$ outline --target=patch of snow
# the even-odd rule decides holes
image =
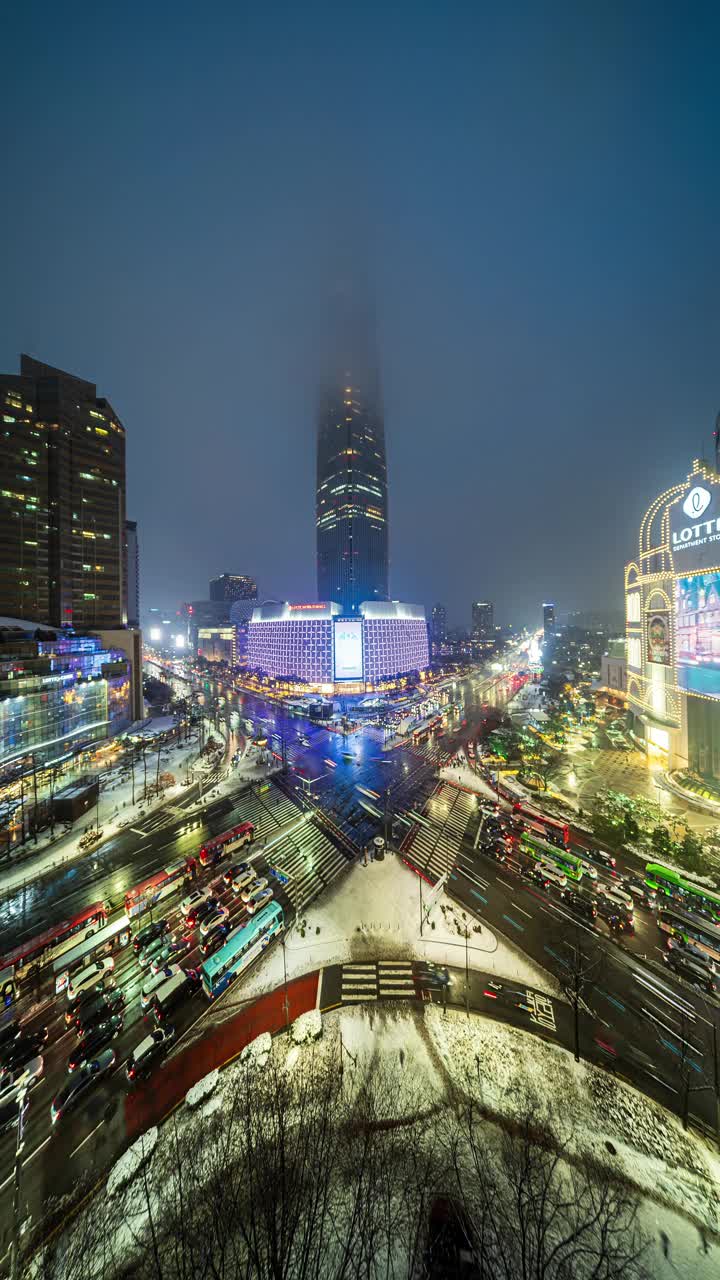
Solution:
[[[292,1024],[291,1031],[292,1039],[295,1044],[300,1044],[318,1039],[322,1034],[322,1015],[318,1009],[312,1009],[296,1018]]]
[[[265,1065],[272,1049],[272,1036],[268,1031],[258,1036],[247,1044],[240,1053],[239,1060],[242,1064],[255,1066],[261,1068]]]
[[[134,1178],[143,1166],[149,1162],[155,1150],[158,1140],[158,1129],[153,1127],[139,1138],[119,1159],[115,1164],[109,1175],[106,1188],[108,1197],[112,1197],[127,1186]]]
[[[185,1101],[188,1107],[192,1108],[197,1106],[213,1093],[218,1083],[219,1077],[219,1070],[215,1069],[196,1082],[187,1092]]]

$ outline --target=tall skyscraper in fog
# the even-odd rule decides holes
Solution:
[[[318,599],[337,601],[345,614],[356,614],[361,602],[388,599],[388,520],[387,477],[384,424],[372,318],[342,294],[334,305],[333,367],[322,386],[318,425],[316,510]]]

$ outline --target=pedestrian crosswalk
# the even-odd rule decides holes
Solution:
[[[312,820],[299,821],[307,815],[278,788],[271,784],[268,789],[248,791],[239,798],[232,812],[225,820],[227,827],[243,821],[252,821],[255,827],[255,840],[264,839],[266,848],[265,856],[269,865],[289,880],[284,889],[298,913],[306,907],[349,863],[347,858]],[[284,828],[289,828],[284,834],[280,834]]]
[[[476,810],[474,797],[465,792],[446,784],[439,784],[429,800],[424,810],[425,823],[419,825],[405,849],[414,864],[436,882],[443,876],[452,872],[469,822]]]
[[[342,966],[341,983],[341,1001],[346,1004],[360,1003],[387,999],[412,998],[417,995],[413,974],[413,964],[409,961],[379,961],[363,963],[347,963]]]

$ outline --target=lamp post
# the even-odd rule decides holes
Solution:
[[[17,1280],[19,1273],[19,1232],[20,1194],[22,1167],[22,1153],[24,1145],[24,1122],[26,1109],[25,1104],[27,1089],[22,1089],[17,1099],[18,1109],[17,1132],[14,1165],[13,1211],[12,1236],[10,1255],[10,1280]]]

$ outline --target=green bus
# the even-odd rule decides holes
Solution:
[[[683,878],[680,873],[661,864],[648,863],[645,869],[646,885],[669,897],[686,902],[689,907],[701,908],[711,913],[716,920],[720,920],[720,895],[701,885]]]
[[[571,879],[575,881],[580,881],[583,874],[583,864],[581,859],[564,848],[560,848],[526,831],[520,837],[520,847],[523,852],[538,861],[544,861],[553,863]]]
[[[720,964],[720,927],[697,917],[672,905],[661,905],[657,917],[659,928],[673,938],[681,941],[687,946],[702,953],[715,965]]]

